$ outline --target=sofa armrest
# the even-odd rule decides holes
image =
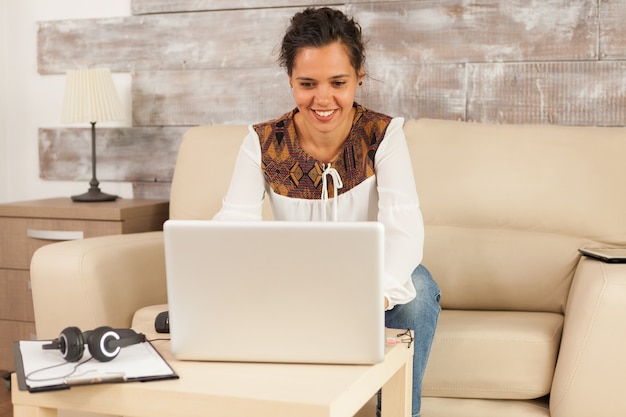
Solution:
[[[37,337],[42,340],[57,337],[65,327],[76,326],[85,331],[105,324],[116,328],[130,327],[134,312],[143,306],[167,303],[163,241],[163,231],[108,236],[51,244],[38,249],[31,259],[31,278]]]
[[[623,415],[626,405],[623,381],[626,370],[626,357],[623,350],[626,345],[626,333],[623,328],[626,317],[626,264],[610,264],[583,257],[580,262],[575,273],[566,308],[563,335],[551,395],[550,408],[552,417],[572,417],[596,415],[601,416]]]

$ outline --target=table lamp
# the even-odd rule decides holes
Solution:
[[[110,70],[103,68],[68,70],[67,74],[61,122],[70,124],[90,122],[91,126],[92,164],[92,177],[88,192],[80,195],[71,196],[73,201],[82,202],[99,202],[116,200],[117,196],[101,192],[96,174],[96,139],[95,126],[97,122],[120,120],[124,119],[123,109],[112,79]]]

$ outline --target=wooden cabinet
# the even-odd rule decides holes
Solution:
[[[29,274],[30,260],[33,254],[39,247],[60,241],[86,238],[116,234],[122,234],[161,230],[163,223],[168,217],[169,202],[161,200],[133,200],[119,199],[113,202],[89,203],[74,203],[69,197],[4,204],[0,204],[0,369],[14,370],[12,342],[16,340],[26,340],[35,338],[34,316]]]

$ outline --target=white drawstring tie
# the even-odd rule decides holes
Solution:
[[[326,203],[329,199],[328,194],[328,189],[327,178],[329,175],[332,179],[333,183],[335,189],[334,196],[332,203],[333,221],[336,222],[338,217],[337,212],[337,204],[338,190],[342,188],[343,184],[340,176],[337,170],[331,167],[330,163],[326,166],[322,165],[323,172],[322,173],[322,195],[321,197],[322,201]],[[322,211],[322,220],[326,222],[326,204],[324,204]]]

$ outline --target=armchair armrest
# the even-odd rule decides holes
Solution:
[[[595,415],[601,416],[622,415],[626,409],[626,399],[623,382],[626,371],[626,357],[623,350],[626,345],[626,333],[623,328],[626,317],[626,264],[611,264],[583,257],[579,263],[575,273],[567,304],[561,346],[551,393],[550,408],[552,417],[573,417]]]
[[[167,303],[163,241],[163,232],[148,232],[142,233],[99,237],[51,244],[37,250],[31,259],[31,278],[37,337],[41,339],[56,338],[66,326],[78,326],[82,331],[104,325],[115,327],[130,327],[134,312],[143,306]]]

